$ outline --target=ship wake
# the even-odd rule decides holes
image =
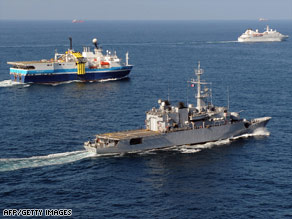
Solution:
[[[9,80],[2,80],[4,81],[0,81],[0,87],[12,87],[16,86],[23,87],[29,87],[30,85],[31,84],[26,84],[22,83]]]
[[[0,159],[0,172],[8,171],[12,171],[25,168],[30,168],[41,167],[45,166],[58,165],[75,162],[81,160],[85,158],[92,157],[96,156],[96,155],[86,151],[82,150],[83,151],[77,151],[61,153],[51,154],[43,156],[36,156],[25,158],[4,158]]]
[[[232,138],[232,140],[235,140],[241,138],[256,137],[254,138],[261,137],[270,136],[270,132],[265,128],[261,127],[262,128],[259,128],[253,131],[253,133],[245,134]]]
[[[220,44],[233,43],[238,43],[238,41],[208,41],[205,43],[210,44]]]
[[[2,80],[4,81],[0,81],[0,88],[3,87],[18,87],[22,88],[27,87],[29,87],[33,84],[29,84],[18,82],[17,82],[10,80]],[[50,83],[40,83],[43,85],[53,86],[57,86],[66,84],[77,83],[84,83],[84,81],[80,80],[73,80],[69,81],[60,82]],[[124,77],[120,78],[114,78],[106,79],[91,81],[87,81],[85,82],[91,83],[95,82],[100,83],[108,82],[112,81],[116,81],[125,79],[128,77]]]
[[[36,156],[25,158],[0,158],[0,172],[11,171],[27,168],[33,168],[47,166],[56,165],[60,165],[75,162],[86,158],[106,156],[110,156],[117,157],[123,156],[126,154],[106,154],[100,155],[83,150],[79,150],[81,151],[76,151],[60,153],[46,155],[44,156]],[[261,128],[256,130],[252,133],[239,136],[227,139],[210,142],[202,144],[190,145],[174,146],[166,148],[160,149],[156,149],[145,151],[137,151],[131,153],[136,153],[142,155],[156,154],[157,152],[166,151],[177,151],[181,153],[195,153],[199,152],[203,150],[212,148],[216,146],[227,145],[233,141],[241,138],[258,137],[269,136],[270,132],[265,128]]]

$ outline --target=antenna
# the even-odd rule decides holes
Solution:
[[[186,99],[187,98],[186,100],[187,105],[188,107],[188,81],[187,83],[186,89],[187,95]]]
[[[212,88],[212,83],[210,83],[210,89],[211,103],[212,107],[213,105],[213,101]]]
[[[126,53],[126,66],[128,66],[129,54],[128,50]]]
[[[72,37],[69,37],[70,45],[70,50],[72,50]]]
[[[168,83],[168,103],[170,101],[169,98],[169,80]]]
[[[229,98],[229,86],[227,86],[227,108],[229,112],[229,103],[230,105],[229,101],[230,103]]]
[[[202,99],[203,97],[201,95],[201,85],[206,83],[201,82],[200,76],[202,75],[204,71],[200,67],[200,61],[198,61],[198,67],[199,68],[195,69],[195,73],[197,76],[196,85],[197,83],[197,97],[196,95],[197,101],[197,108],[199,111],[200,113],[202,110],[202,106],[203,108],[204,103]]]

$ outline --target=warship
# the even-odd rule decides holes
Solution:
[[[190,145],[209,142],[231,138],[254,132],[256,129],[265,127],[271,117],[264,117],[248,120],[240,117],[239,112],[229,112],[229,107],[223,107],[212,105],[212,91],[210,86],[212,84],[200,79],[204,71],[201,69],[199,61],[198,67],[195,71],[197,78],[188,81],[192,87],[197,87],[196,94],[197,105],[189,104],[186,107],[182,101],[176,106],[171,105],[168,100],[158,100],[159,108],[154,107],[146,113],[145,129],[141,129],[111,133],[97,134],[94,139],[84,143],[84,147],[88,151],[100,154],[137,152],[146,150],[159,149],[174,146]]]
[[[284,35],[276,31],[277,30],[270,29],[268,25],[267,24],[266,30],[262,33],[259,32],[257,28],[255,31],[251,29],[247,29],[239,38],[238,36],[238,42],[270,42],[281,41],[285,40],[289,37],[288,35]]]
[[[26,61],[6,62],[12,66],[10,69],[10,77],[12,81],[24,83],[56,83],[70,81],[80,81],[84,82],[89,81],[95,81],[111,79],[119,79],[127,77],[133,66],[128,64],[128,58],[129,60],[128,51],[126,54],[126,62],[123,64],[121,59],[117,57],[116,52],[112,53],[107,50],[105,56],[102,52],[102,48],[99,46],[96,37],[92,41],[95,47],[93,52],[89,47],[84,47],[82,53],[73,50],[72,45],[72,38],[69,36],[70,44],[70,49],[64,53],[59,53],[55,52],[54,58],[48,60],[44,59],[37,61]]]

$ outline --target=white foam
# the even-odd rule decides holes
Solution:
[[[83,82],[79,80],[70,80],[72,81],[68,81],[53,83],[44,83],[45,85],[56,86],[66,84],[74,83],[79,82]]]
[[[0,159],[0,172],[18,170],[18,169],[39,167],[46,166],[55,165],[59,165],[74,162],[85,158],[94,157],[109,156],[120,157],[126,154],[115,154],[117,153],[109,154],[97,154],[89,152],[83,150],[81,151],[76,151],[61,153],[51,154],[43,156],[35,156],[27,158],[4,158]],[[131,153],[134,154],[136,153],[141,155],[145,155],[154,154],[158,151],[177,151],[181,153],[196,153],[201,151],[205,149],[209,149],[216,146],[227,145],[232,141],[240,138],[244,138],[262,136],[269,136],[271,133],[264,128],[260,128],[249,134],[244,134],[239,136],[228,139],[219,140],[214,142],[210,142],[202,144],[176,146],[166,148],[149,150],[145,151],[136,151]]]
[[[30,85],[31,84],[26,84],[19,82],[17,82],[9,80],[3,80],[5,81],[0,81],[0,87],[11,87],[16,86],[29,87]]]
[[[64,164],[74,162],[85,158],[99,156],[97,155],[83,150],[81,151],[77,151],[61,153],[51,154],[43,156],[35,156],[27,158],[4,158],[0,159],[0,172],[7,171],[11,171],[26,168],[38,167]]]
[[[70,80],[72,81],[68,81],[53,83],[42,83],[45,85],[56,86],[65,84],[76,83],[83,83],[85,82],[81,80]],[[87,82],[91,83],[95,83],[97,82],[102,83],[111,81],[115,81],[120,80],[125,78],[127,77],[124,77],[120,78],[116,78],[104,79],[100,80],[86,81],[85,83]]]
[[[5,81],[0,81],[0,87],[11,87],[15,86],[28,87],[32,85],[30,84],[29,84],[18,82],[13,81],[9,80],[3,80]],[[81,80],[70,80],[72,81],[68,81],[53,83],[42,83],[42,85],[57,86],[65,84],[76,83],[84,82]],[[127,77],[117,78],[103,79],[101,80],[89,81],[89,83],[97,82],[102,83],[112,81],[122,80],[123,79],[128,77],[126,76]]]
[[[225,145],[230,143],[231,142],[230,139],[223,139],[225,140],[220,140],[212,142],[208,142],[203,144],[187,145],[177,146],[176,147],[174,150],[178,151],[182,153],[196,153],[202,151],[204,149],[209,149],[215,146]]]
[[[270,136],[270,132],[264,127],[262,127],[257,129],[252,133],[253,135],[254,136]]]
[[[99,80],[97,81],[102,83],[105,82],[114,81],[121,80],[125,78],[127,78],[127,75],[126,77],[116,78],[105,79]]]
[[[254,131],[253,133],[245,134],[238,136],[232,138],[232,140],[235,140],[241,138],[255,137],[268,136],[270,135],[270,133],[266,128],[260,127],[262,128],[259,128],[255,130]]]

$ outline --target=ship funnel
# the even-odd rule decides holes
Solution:
[[[98,48],[98,41],[95,37],[92,41],[92,42],[94,45],[97,50]]]
[[[70,50],[72,50],[72,37],[69,37],[70,45]]]

